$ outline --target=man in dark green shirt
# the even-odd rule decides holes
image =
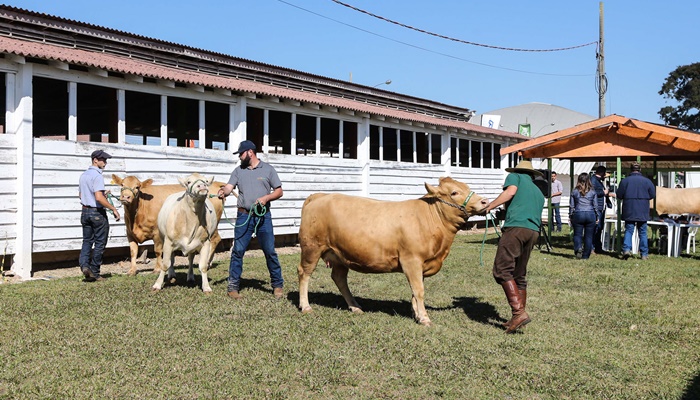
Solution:
[[[544,196],[540,189],[533,183],[533,176],[544,176],[541,172],[534,169],[530,161],[523,160],[514,168],[505,168],[510,173],[506,178],[503,187],[503,192],[492,202],[487,207],[487,212],[503,204],[506,204],[506,216],[493,267],[493,275],[495,279],[503,288],[512,311],[512,318],[504,324],[507,333],[512,333],[531,321],[525,309],[527,293],[527,266],[531,252],[539,237],[541,218],[544,202]]]

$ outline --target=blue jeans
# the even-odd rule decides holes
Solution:
[[[560,203],[552,203],[552,206],[556,224],[556,229],[561,232],[562,225],[560,211]]]
[[[582,259],[589,259],[593,245],[593,237],[596,225],[596,217],[594,211],[583,211],[581,212],[574,212],[572,216],[572,224],[574,231],[573,239],[574,245],[575,252],[582,251]]]
[[[602,244],[602,239],[603,241],[602,234],[603,234],[605,221],[604,216],[604,209],[600,214],[601,216],[596,226],[593,241],[594,251],[601,254],[603,253]]]
[[[631,252],[632,248],[632,239],[635,227],[637,229],[639,237],[639,252],[641,256],[648,256],[648,250],[647,223],[646,221],[639,221],[635,222],[631,221],[625,221],[625,234],[623,243],[622,248],[623,253],[627,252]]]
[[[105,208],[82,208],[81,220],[83,240],[79,259],[79,263],[81,268],[85,267],[90,269],[95,275],[99,275],[102,262],[103,255],[107,242],[109,230],[109,224]]]
[[[250,218],[246,224],[245,222],[249,214],[237,212],[236,225],[234,232],[234,243],[229,268],[228,291],[238,291],[240,287],[240,280],[242,273],[243,257],[252,237],[257,223],[257,236],[258,242],[265,256],[268,270],[270,274],[272,288],[282,288],[284,283],[280,264],[274,245],[274,236],[271,213],[269,212],[264,215],[259,217],[254,214],[250,214]]]

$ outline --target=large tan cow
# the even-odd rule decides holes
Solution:
[[[194,255],[200,253],[199,264],[202,280],[202,289],[206,294],[212,291],[208,281],[208,273],[209,261],[216,247],[213,238],[218,237],[217,230],[219,221],[213,204],[209,197],[209,189],[215,178],[206,179],[197,172],[187,177],[178,179],[186,191],[172,194],[168,196],[158,214],[157,224],[160,236],[163,241],[162,268],[156,282],[153,286],[153,290],[161,290],[167,268],[168,278],[174,280],[174,254],[178,249],[189,258],[188,282],[194,283],[193,267]]]
[[[299,236],[301,259],[298,269],[300,305],[301,312],[311,312],[308,300],[308,290],[310,278],[321,256],[332,271],[332,278],[353,313],[362,313],[361,309],[348,288],[347,277],[349,269],[365,273],[403,272],[408,279],[412,294],[412,307],[415,320],[426,326],[430,326],[431,322],[425,310],[423,278],[438,273],[449,252],[456,233],[465,227],[470,215],[483,214],[488,201],[473,193],[467,185],[452,179],[442,177],[437,187],[425,184],[428,193],[419,199],[396,202],[382,201],[339,194],[314,194],[308,197],[303,206]]]
[[[674,214],[678,215],[685,214],[696,214],[700,215],[700,188],[673,189],[661,187],[656,187],[656,210],[659,215],[666,214]],[[654,206],[654,201],[652,198],[650,206],[652,209]]]
[[[124,207],[124,217],[128,242],[130,249],[131,265],[128,274],[134,276],[137,272],[136,261],[138,253],[138,245],[148,240],[153,240],[156,257],[156,263],[155,272],[162,270],[161,262],[162,258],[162,241],[158,232],[157,221],[158,214],[166,198],[171,194],[184,191],[180,184],[158,185],[152,185],[152,178],[141,181],[134,176],[128,176],[123,179],[113,174],[112,182],[121,186],[120,201]],[[212,197],[212,202],[216,211],[217,218],[220,220],[223,210],[223,201]],[[214,182],[210,187],[210,194],[216,195],[220,186],[226,185],[220,182]],[[212,242],[219,243],[221,239],[217,231],[216,235],[212,238]]]

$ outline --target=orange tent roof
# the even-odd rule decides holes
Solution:
[[[617,159],[632,160],[638,157],[662,160],[700,160],[700,134],[668,126],[651,123],[618,115],[611,115],[558,131],[501,149],[501,155],[517,152],[525,158],[551,158],[596,161],[604,161]]]

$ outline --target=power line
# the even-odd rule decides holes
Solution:
[[[570,50],[597,44],[596,40],[588,43],[562,48],[546,49],[531,49],[513,48],[490,45],[478,43],[450,37],[421,29],[395,21],[372,13],[367,11],[342,2],[338,0],[330,0],[335,3],[365,14],[384,21],[409,29],[433,36],[469,45],[477,46],[494,49],[503,50],[525,52],[553,52]]]
[[[479,62],[459,57],[436,51],[395,39],[349,24],[301,7],[283,0],[277,0],[277,1],[306,12],[317,16],[337,23],[363,32],[374,36],[420,50],[434,54],[477,65],[504,70],[535,75],[569,77],[583,77],[590,76],[593,74],[570,74],[548,73],[523,70]]]

